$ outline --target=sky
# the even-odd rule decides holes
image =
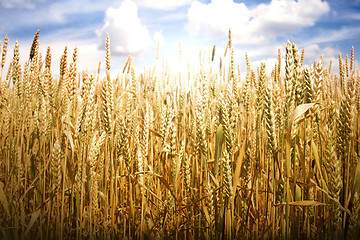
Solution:
[[[61,55],[66,45],[70,54],[76,46],[78,50],[78,70],[96,71],[100,60],[104,66],[105,50],[105,35],[109,33],[111,49],[111,74],[117,74],[122,70],[129,54],[135,58],[136,72],[152,66],[156,61],[156,49],[159,45],[160,61],[167,62],[169,66],[175,68],[180,64],[189,64],[200,61],[200,49],[204,59],[209,56],[214,44],[216,45],[216,59],[223,57],[228,37],[229,28],[231,28],[235,60],[242,70],[246,68],[245,59],[245,52],[247,52],[252,63],[256,66],[263,62],[267,63],[267,69],[272,69],[276,61],[279,47],[284,57],[285,51],[285,43],[289,40],[295,42],[300,51],[305,48],[305,63],[310,64],[324,54],[324,65],[328,66],[331,60],[336,71],[339,52],[345,60],[346,53],[350,55],[351,47],[355,48],[355,63],[359,66],[360,50],[360,0],[104,0],[100,1],[90,0],[0,0],[0,39],[1,43],[7,34],[9,38],[9,52],[7,56],[7,63],[11,61],[13,47],[18,40],[20,45],[20,62],[25,62],[28,58],[31,45],[36,30],[40,28],[40,52],[45,56],[47,46],[51,46],[53,74],[58,74]],[[181,58],[179,53],[181,47]]]

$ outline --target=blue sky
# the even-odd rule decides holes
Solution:
[[[217,60],[224,52],[229,28],[231,27],[236,60],[241,69],[245,69],[244,55],[246,50],[255,66],[264,60],[270,70],[274,65],[279,47],[284,54],[284,45],[288,39],[294,41],[300,49],[304,48],[306,63],[310,64],[324,53],[324,63],[325,67],[332,60],[335,69],[337,65],[337,56],[339,52],[344,56],[350,53],[351,46],[355,46],[355,59],[360,61],[360,54],[357,50],[360,46],[360,0],[209,0],[105,0],[101,1],[89,0],[0,0],[0,39],[2,43],[6,34],[10,37],[9,46],[8,63],[12,55],[11,50],[17,39],[20,44],[20,59],[23,63],[27,60],[34,33],[40,28],[40,50],[45,57],[46,47],[50,44],[53,57],[53,72],[58,74],[58,64],[65,45],[71,54],[73,47],[78,47],[78,69],[94,71],[100,61],[104,62],[104,48],[105,34],[110,33],[112,56],[112,71],[115,75],[122,70],[128,55],[134,55],[137,69],[154,64],[156,46],[159,41],[161,59],[168,59],[170,67],[177,65],[179,60],[179,42],[181,42],[182,54],[182,64],[199,59],[199,50],[208,55],[215,43],[217,47]]]

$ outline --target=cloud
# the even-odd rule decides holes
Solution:
[[[329,68],[330,63],[331,61],[332,69],[331,67],[331,72],[335,74],[335,73],[338,74],[338,54],[342,52],[337,48],[326,46],[327,47],[322,47],[317,44],[311,44],[304,47],[304,64],[309,66],[313,64],[315,62],[313,61],[319,62],[321,55],[323,55],[323,64],[324,68]]]
[[[45,2],[47,0],[0,0],[0,7],[2,7],[6,9],[19,8],[34,9],[36,6],[36,4]]]
[[[46,8],[41,11],[43,19],[49,19],[55,22],[68,22],[68,15],[77,15],[79,16],[87,14],[91,14],[100,11],[104,11],[108,5],[108,1],[101,1],[101,3],[87,0],[67,0],[53,3]]]
[[[51,46],[52,62],[52,71],[55,76],[59,76],[59,72],[60,60],[66,45],[68,49],[68,62],[72,61],[72,56],[74,48],[76,47],[78,55],[77,60],[77,64],[78,72],[87,71],[91,74],[95,72],[98,67],[99,61],[104,62],[105,56],[104,52],[97,49],[97,45],[94,41],[84,40],[78,40],[70,43],[66,42],[46,42],[40,43],[40,51],[44,57],[46,53],[47,46]],[[101,69],[103,74],[104,70],[105,69]],[[28,52],[25,56],[26,57],[28,56]]]
[[[330,11],[328,3],[321,0],[273,0],[268,4],[260,4],[255,7],[250,9],[243,3],[236,3],[231,0],[212,0],[210,4],[205,4],[195,1],[188,10],[188,21],[186,28],[191,34],[196,35],[201,33],[206,37],[210,39],[214,39],[228,35],[227,34],[230,27],[232,31],[233,42],[237,44],[257,44],[269,42],[279,36],[288,33],[295,32],[300,29],[306,27],[313,26],[319,18]]]
[[[172,10],[183,6],[190,5],[190,3],[194,0],[137,0],[136,2],[139,6],[144,7],[157,9],[166,10]]]
[[[312,61],[320,59],[320,57],[322,54],[324,58],[330,58],[337,57],[340,52],[338,49],[330,47],[320,48],[320,46],[316,44],[312,44],[310,45],[309,45],[304,48],[306,60],[307,59],[311,61]]]
[[[251,62],[251,69],[255,71],[256,72],[258,68],[260,69],[262,63],[265,63],[265,71],[267,76],[271,76],[272,71],[274,70],[275,64],[279,63],[278,62],[278,59],[273,57],[269,57],[271,58],[267,58]],[[246,75],[246,71],[244,74],[244,79]]]
[[[83,25],[90,20],[95,31],[94,23],[94,19],[99,19],[99,26],[101,26],[101,21],[104,12],[110,5],[110,0],[97,1],[93,0],[66,0],[59,2],[60,1],[38,0],[11,0],[12,4],[26,1],[27,7],[13,6],[13,8],[1,11],[0,20],[2,23],[0,27],[0,31],[8,29],[6,33],[11,32],[20,28],[28,28],[30,27],[36,29],[38,28],[43,29],[49,26],[54,29],[60,25],[64,23],[63,27],[70,28],[68,27]],[[7,4],[6,0],[0,0],[0,11],[3,2]],[[34,6],[34,9],[29,8]]]
[[[153,39],[157,42],[160,44],[158,45],[163,45],[164,43],[164,38],[162,34],[162,32],[156,32],[154,35]]]
[[[102,43],[99,47],[103,49],[105,48],[105,39],[106,33],[109,33],[111,50],[112,54],[122,56],[130,55],[135,56],[143,56],[143,55],[150,45],[152,45],[152,40],[149,32],[145,25],[142,24],[138,16],[138,8],[136,4],[131,0],[124,0],[118,8],[109,7],[106,11],[105,22],[102,28],[96,31],[97,36],[102,39]]]
[[[358,27],[344,26],[339,29],[323,30],[318,31],[316,36],[309,40],[313,43],[323,43],[340,41],[348,39],[355,39],[359,38],[360,34],[360,27]]]

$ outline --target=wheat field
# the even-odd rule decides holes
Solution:
[[[110,37],[106,38],[105,77],[97,70],[86,72],[77,69],[77,48],[72,53],[65,47],[59,66],[51,65],[51,50],[49,46],[44,58],[39,51],[39,30],[35,35],[28,59],[24,63],[19,61],[19,42],[15,43],[12,61],[6,64],[8,37],[1,43],[0,108],[0,239],[358,239],[360,235],[360,165],[358,160],[360,133],[360,74],[354,63],[354,47],[344,61],[339,53],[339,71],[325,68],[322,55],[309,66],[303,64],[306,52],[301,53],[293,42],[286,42],[284,49],[279,49],[279,59],[275,66],[252,67],[249,56],[245,56],[247,71],[241,74],[235,60],[230,31],[225,53],[216,54],[216,47],[205,57],[199,57],[199,68],[188,67],[188,72],[180,73],[154,67],[135,74],[133,58],[129,56],[124,67],[116,78],[110,75]],[[220,66],[213,64],[215,56],[220,56]],[[281,66],[281,52],[285,53],[285,66]],[[60,74],[57,78],[51,71],[59,67]],[[273,69],[269,76],[266,69]]]

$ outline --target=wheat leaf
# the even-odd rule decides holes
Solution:
[[[40,211],[40,209],[31,214],[31,218],[29,223],[24,234],[25,238],[27,236],[30,230],[35,223],[40,214],[41,209]]]

